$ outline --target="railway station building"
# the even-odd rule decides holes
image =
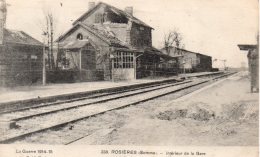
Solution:
[[[126,7],[124,11],[102,2],[98,3],[96,6],[94,2],[90,2],[88,11],[78,18],[73,24],[72,28],[70,29],[56,40],[59,46],[58,57],[59,62],[58,65],[63,69],[72,69],[79,70],[80,74],[80,80],[83,81],[108,80],[131,80],[156,75],[163,74],[167,71],[172,74],[169,69],[174,69],[174,64],[176,64],[176,58],[164,54],[159,50],[152,46],[152,32],[153,28],[140,20],[133,16],[133,7]],[[167,69],[161,63],[168,63]]]

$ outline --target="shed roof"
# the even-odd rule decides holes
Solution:
[[[86,12],[81,16],[74,22],[73,21],[73,25],[77,24],[77,22],[78,22],[89,16],[89,15],[97,9],[102,6],[106,6],[109,9],[117,14],[118,14],[127,18],[127,19],[132,21],[133,22],[143,26],[148,27],[152,29],[153,29],[153,28],[134,16],[129,14],[126,12],[115,7],[110,5],[103,2],[99,2],[96,6]]]
[[[245,50],[256,49],[257,47],[257,45],[251,45],[243,44],[239,44],[238,46],[240,50]]]
[[[26,33],[22,31],[12,30],[8,29],[4,29],[4,42],[7,43],[20,44],[25,45],[42,46],[43,44],[39,41],[32,37]]]
[[[67,49],[79,49],[85,46],[90,43],[88,40],[74,40],[76,41],[72,41],[68,43],[66,43],[63,45],[61,45],[62,48]]]
[[[177,57],[168,56],[170,55],[165,54],[156,48],[152,46],[150,47],[146,47],[144,50],[144,52],[150,54],[160,56],[162,58],[167,59],[170,60],[168,59],[173,59]]]
[[[199,53],[187,50],[182,48],[178,48],[173,46],[168,47],[171,49],[175,49],[180,50],[187,53],[192,53],[197,55],[201,55],[209,57],[211,57],[211,56]],[[165,52],[166,50],[166,48],[162,48],[161,51]]]

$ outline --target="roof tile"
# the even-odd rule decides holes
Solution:
[[[39,41],[35,39],[29,35],[22,31],[19,31],[6,29],[4,31],[4,42],[7,43],[15,43],[20,44],[31,45],[42,46],[43,44]]]

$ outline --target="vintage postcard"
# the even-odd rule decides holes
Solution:
[[[185,157],[258,157],[259,139],[259,0],[251,0],[119,0],[0,0],[0,157],[87,157],[91,156],[110,157],[168,157],[172,156]]]

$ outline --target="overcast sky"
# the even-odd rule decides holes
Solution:
[[[185,49],[209,55],[218,59],[226,59],[228,66],[240,67],[242,62],[247,60],[246,53],[239,50],[236,44],[256,44],[256,36],[258,28],[258,0],[170,0],[104,0],[102,1],[121,9],[130,6],[134,6],[134,16],[135,16],[154,28],[153,33],[153,45],[158,48],[162,48],[163,42],[164,34],[177,27],[184,39]],[[8,4],[7,24],[7,28],[11,29],[22,30],[39,40],[42,41],[41,35],[42,31],[43,15],[47,10],[51,10],[55,15],[57,22],[55,35],[57,36],[66,31],[70,28],[73,21],[87,11],[89,1],[100,2],[93,0],[6,0]],[[223,64],[219,62],[214,66],[220,66]]]

